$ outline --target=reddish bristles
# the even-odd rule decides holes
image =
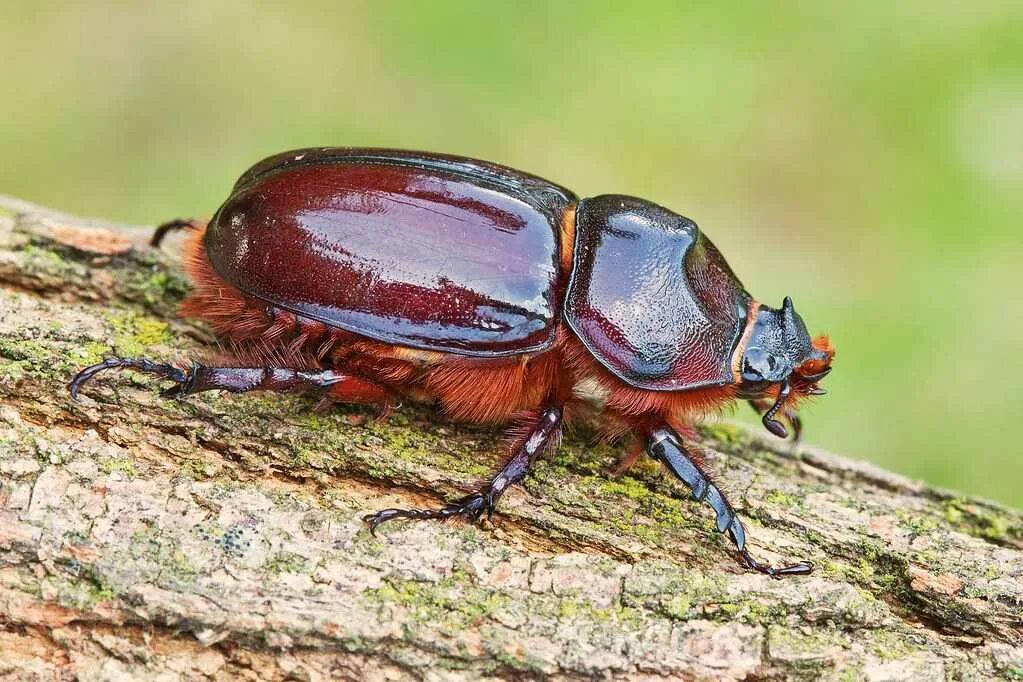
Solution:
[[[821,335],[812,340],[812,347],[817,351],[823,353],[826,357],[819,359],[812,359],[805,362],[796,368],[796,374],[801,376],[812,377],[825,371],[829,368],[834,357],[835,351],[827,335]]]

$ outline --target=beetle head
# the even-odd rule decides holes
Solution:
[[[776,402],[764,416],[763,422],[772,433],[784,437],[785,429],[773,417],[793,393],[795,397],[824,394],[817,384],[829,371],[834,352],[827,337],[819,337],[811,341],[805,323],[795,311],[791,299],[786,297],[780,310],[761,305],[742,357],[741,371],[740,398],[759,398],[769,395],[776,397]]]

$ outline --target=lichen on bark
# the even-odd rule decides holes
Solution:
[[[141,679],[161,676],[302,679],[654,678],[1019,679],[1023,674],[1023,517],[1019,511],[944,491],[808,447],[768,440],[729,423],[704,427],[702,446],[749,525],[752,543],[769,560],[809,557],[818,567],[811,577],[777,581],[740,571],[707,511],[649,462],[614,478],[615,450],[574,435],[504,498],[494,521],[477,528],[460,524],[393,524],[370,536],[360,514],[391,505],[435,505],[489,472],[500,434],[491,428],[453,424],[427,405],[402,408],[385,424],[354,407],[316,415],[311,396],[201,395],[181,401],[161,399],[151,378],[123,373],[92,383],[79,404],[69,400],[65,385],[75,369],[109,355],[137,354],[183,362],[202,352],[209,333],[173,314],[186,286],[173,255],[145,247],[146,232],[85,221],[5,197],[0,214],[0,674],[42,679],[57,675]]]

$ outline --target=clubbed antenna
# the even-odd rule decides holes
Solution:
[[[776,401],[763,415],[762,420],[763,425],[772,433],[780,438],[787,438],[787,430],[778,420],[774,419],[775,415],[780,411],[790,394],[791,390],[789,382],[785,381],[780,387]],[[786,303],[791,303],[787,298]]]

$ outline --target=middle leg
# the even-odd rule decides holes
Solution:
[[[502,468],[485,486],[454,502],[449,503],[438,509],[404,509],[394,508],[382,510],[364,517],[372,533],[382,523],[395,519],[425,520],[430,519],[445,520],[459,515],[475,523],[485,513],[490,517],[500,496],[512,485],[522,480],[537,455],[558,439],[562,422],[562,408],[554,407],[544,411],[528,436]]]

